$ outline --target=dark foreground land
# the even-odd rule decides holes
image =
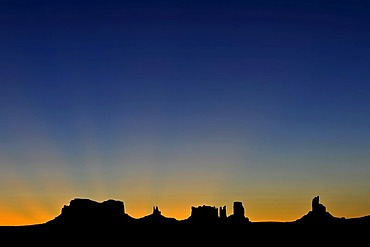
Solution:
[[[40,245],[47,246],[72,246],[81,245],[85,246],[99,244],[107,246],[112,244],[122,246],[177,246],[181,245],[196,246],[207,246],[224,244],[228,246],[234,245],[251,246],[305,246],[309,245],[322,246],[369,246],[370,234],[370,229],[368,224],[357,224],[347,223],[339,225],[301,225],[293,223],[280,223],[257,222],[242,226],[210,225],[198,225],[194,226],[188,225],[166,226],[144,225],[108,227],[101,226],[97,227],[87,226],[83,227],[71,226],[67,228],[52,227],[44,225],[32,226],[6,227],[0,227],[0,237],[2,241],[9,244],[2,246],[23,246],[30,245],[35,246]]]
[[[241,202],[234,202],[233,214],[226,216],[226,207],[218,208],[207,206],[193,207],[189,219],[179,220],[163,216],[157,207],[153,207],[153,213],[139,219],[133,218],[124,212],[123,202],[110,200],[101,203],[85,199],[73,199],[69,206],[64,206],[60,215],[43,224],[24,226],[0,226],[0,246],[94,246],[98,245],[105,246],[212,246],[222,245],[227,246],[313,246],[370,246],[370,216],[346,219],[332,216],[320,202],[318,196],[312,200],[312,210],[297,220],[290,222],[251,222],[244,214],[244,208]]]

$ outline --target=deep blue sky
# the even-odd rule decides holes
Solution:
[[[23,197],[22,191],[11,186],[14,173],[31,188],[49,186],[49,191],[28,194],[36,201],[41,197],[45,204],[55,201],[54,194],[58,186],[52,186],[41,176],[45,171],[51,178],[63,170],[65,178],[75,185],[58,200],[67,201],[75,196],[103,199],[110,196],[151,209],[152,204],[171,196],[186,207],[183,212],[193,203],[223,203],[238,199],[248,199],[250,215],[256,219],[292,219],[301,213],[260,204],[278,196],[283,201],[307,199],[319,192],[330,198],[338,213],[359,214],[369,211],[370,202],[367,198],[370,190],[367,180],[370,174],[369,157],[370,135],[370,3],[366,1],[82,1],[9,1],[0,1],[0,160],[3,177],[1,199],[9,202],[9,208]],[[359,207],[344,209],[337,201],[356,192]],[[130,179],[136,176],[145,181],[146,186],[133,186]],[[135,201],[133,194],[151,199],[145,203]],[[169,185],[184,196],[174,195],[166,190]],[[198,186],[207,188],[203,194],[197,194]],[[53,216],[60,204],[56,204],[49,214]],[[214,185],[223,190],[213,195]],[[24,221],[43,221],[35,216]],[[116,185],[129,187],[127,192]],[[101,184],[96,186],[98,176]],[[257,208],[266,210],[257,213]]]

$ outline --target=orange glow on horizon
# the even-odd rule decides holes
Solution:
[[[188,167],[185,161],[176,163],[180,165],[175,169],[170,166],[164,168],[153,165],[146,158],[140,161],[130,160],[116,160],[117,164],[100,165],[105,164],[96,152],[85,154],[78,169],[72,166],[57,152],[48,151],[50,156],[44,159],[43,153],[39,153],[32,162],[26,165],[36,168],[31,170],[17,170],[13,164],[16,160],[4,160],[3,178],[0,182],[0,225],[25,225],[45,223],[59,215],[64,205],[68,205],[75,198],[86,198],[100,202],[110,199],[118,200],[124,202],[125,212],[132,217],[139,218],[151,214],[154,206],[158,206],[163,216],[180,220],[187,219],[191,214],[191,206],[207,205],[217,207],[226,206],[227,215],[232,215],[232,205],[234,201],[242,201],[245,209],[245,216],[254,222],[265,221],[279,221],[283,222],[296,220],[311,210],[312,191],[319,191],[321,201],[334,216],[350,218],[369,215],[370,201],[367,197],[367,187],[348,187],[344,189],[344,185],[337,185],[336,190],[341,193],[332,194],[332,188],[323,182],[314,182],[310,180],[290,181],[275,180],[269,177],[264,180],[254,178],[253,173],[239,172],[236,167],[224,167],[225,160],[219,163],[215,160],[209,160],[201,156],[193,158],[188,163],[201,164],[196,167]],[[135,168],[127,172],[126,163]],[[330,181],[331,186],[335,185],[335,181]]]
[[[32,207],[32,206],[25,208],[21,208],[17,209],[13,208],[7,208],[3,206],[1,207],[0,208],[0,226],[19,226],[28,225],[41,224],[46,222],[54,218],[56,216],[46,213],[44,209],[38,208]]]

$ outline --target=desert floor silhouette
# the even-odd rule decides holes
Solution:
[[[226,206],[217,208],[209,205],[195,206],[191,207],[191,214],[187,219],[181,220],[163,216],[158,207],[154,205],[152,214],[139,218],[134,218],[125,213],[124,202],[110,199],[102,202],[98,202],[84,198],[76,198],[71,200],[70,204],[63,207],[60,214],[50,221],[40,224],[21,226],[0,226],[0,235],[3,240],[10,241],[14,244],[71,244],[75,243],[94,244],[100,242],[105,244],[112,243],[119,243],[123,245],[129,243],[159,245],[206,245],[223,243],[252,245],[252,242],[259,245],[270,244],[277,245],[318,243],[332,245],[347,243],[352,244],[368,241],[367,232],[370,228],[370,215],[354,218],[336,217],[329,213],[324,205],[320,203],[318,195],[312,199],[312,209],[300,218],[290,222],[252,222],[245,214],[243,203],[239,201],[233,202],[233,214],[226,216]]]

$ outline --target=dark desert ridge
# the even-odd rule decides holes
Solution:
[[[204,205],[191,207],[191,214],[187,219],[181,220],[164,216],[156,205],[154,206],[152,214],[139,218],[134,218],[125,213],[124,202],[110,199],[102,202],[97,202],[89,199],[79,198],[73,199],[70,204],[63,207],[60,214],[53,219],[42,224],[19,226],[0,226],[0,236],[3,241],[9,241],[13,244],[41,245],[46,244],[77,244],[115,243],[126,245],[133,243],[140,246],[144,244],[157,245],[206,245],[223,243],[249,245],[300,245],[315,244],[319,246],[324,243],[330,246],[347,243],[357,247],[357,243],[365,244],[369,242],[370,215],[354,218],[336,217],[329,213],[324,205],[320,203],[318,195],[312,199],[312,209],[300,218],[290,222],[252,222],[245,214],[243,203],[239,201],[233,202],[233,213],[227,217],[226,206],[218,208],[213,206]]]

